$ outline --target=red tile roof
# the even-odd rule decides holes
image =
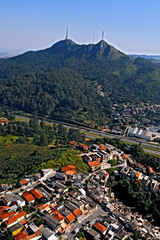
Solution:
[[[47,204],[40,206],[39,209],[42,210],[47,209],[45,208],[49,207],[49,204]]]
[[[75,219],[75,216],[71,213],[67,218],[68,221],[71,222]]]
[[[16,223],[18,219],[19,219],[27,215],[28,214],[24,211],[23,211],[19,213],[14,215],[14,216],[11,217],[5,222],[7,226],[15,222]]]
[[[77,217],[81,215],[82,214],[82,210],[81,212],[80,208],[76,209],[74,212],[73,210],[73,214]]]
[[[153,167],[148,166],[148,170],[149,168],[150,173],[154,173],[153,169],[151,168]]]
[[[24,179],[20,180],[21,185],[24,185],[28,183],[27,179]]]
[[[105,175],[108,176],[109,174],[107,171]]]
[[[76,145],[76,141],[70,141],[71,146],[72,145]]]
[[[6,212],[2,212],[0,215],[0,218],[2,221],[14,215],[16,213],[13,211],[11,211],[7,213]]]
[[[63,172],[70,171],[68,170],[74,171],[76,169],[75,166],[69,165],[62,167],[61,170]]]
[[[96,222],[93,226],[103,233],[104,232],[106,231],[107,227],[106,227],[100,223],[98,222]]]
[[[141,173],[139,172],[137,172],[136,177],[136,178],[140,178],[139,177]]]
[[[91,167],[100,165],[100,162],[98,161],[92,161],[94,162],[90,162],[87,164]]]
[[[30,190],[30,192],[35,198],[40,199],[43,197],[44,197],[38,190],[34,188],[35,189]]]
[[[35,199],[31,193],[27,192],[26,192],[22,194],[22,196],[27,202],[31,202],[35,200]]]
[[[66,175],[74,175],[76,172],[76,170],[68,170],[64,173],[66,173]]]
[[[85,144],[80,144],[80,146],[84,149],[88,149],[88,146]]]
[[[65,218],[64,217],[58,210],[53,210],[51,213],[56,220],[60,222],[61,221]]]

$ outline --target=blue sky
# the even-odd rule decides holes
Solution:
[[[65,37],[65,29],[68,24],[69,28],[69,37],[78,43],[88,43],[93,41],[93,36],[94,34],[95,43],[101,39],[102,31],[105,31],[105,40],[119,49],[126,53],[160,54],[160,0],[0,0],[0,49],[4,48],[15,49],[22,49],[26,50],[35,49],[41,49],[50,46],[55,42]]]

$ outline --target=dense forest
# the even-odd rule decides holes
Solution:
[[[66,39],[58,42],[48,49],[37,51],[31,51],[13,58],[2,60],[0,62],[0,101],[2,105],[5,105],[28,112],[36,113],[54,118],[78,122],[85,125],[88,125],[94,122],[97,125],[102,125],[107,119],[113,102],[123,103],[127,101],[139,103],[142,102],[159,103],[160,95],[160,69],[158,65],[148,60],[140,58],[133,58],[122,53],[102,40],[98,44],[79,45],[70,40]],[[104,97],[98,95],[97,88],[100,84]]]

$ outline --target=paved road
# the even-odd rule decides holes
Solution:
[[[105,133],[101,132],[97,130],[93,130],[86,127],[83,127],[72,124],[70,124],[63,122],[60,121],[48,120],[47,119],[43,121],[46,123],[55,124],[61,124],[65,127],[69,128],[78,129],[83,132],[84,132],[87,137],[94,139],[96,139],[96,137],[95,136],[87,135],[87,132],[93,134],[97,135],[97,139],[98,137],[99,136],[113,138],[117,138],[121,140],[129,142],[135,144],[140,144],[141,142],[141,145],[145,152],[149,152],[148,153],[160,155],[160,152],[156,151],[156,148],[159,149],[160,149],[160,146],[149,143],[141,139],[131,138],[126,137],[113,134]],[[25,118],[27,122],[29,119],[30,118],[21,116],[17,115],[20,119],[22,117],[22,121],[26,121],[23,119]],[[143,148],[143,146],[148,146],[154,148],[155,148],[155,150],[152,150]]]
[[[63,237],[64,240],[70,240],[75,239],[73,238],[77,235],[75,234],[73,234],[72,231],[73,231],[77,228],[81,229],[83,226],[84,225],[85,227],[86,223],[86,222],[90,222],[94,220],[95,219],[97,219],[97,217],[102,215],[106,215],[108,214],[104,211],[103,210],[98,204],[97,207],[97,208],[91,213],[87,215],[80,220],[72,226],[68,230]]]

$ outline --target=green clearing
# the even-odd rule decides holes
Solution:
[[[79,155],[78,156],[79,152],[73,149],[63,146],[53,147],[43,146],[39,146],[31,144],[18,144],[12,143],[4,144],[0,144],[0,183],[15,183],[19,179],[23,178],[27,174],[37,173],[41,169],[50,167],[59,169],[63,166],[70,164],[75,165],[78,172],[83,172],[87,173],[89,167],[84,163],[83,163],[82,159]]]

